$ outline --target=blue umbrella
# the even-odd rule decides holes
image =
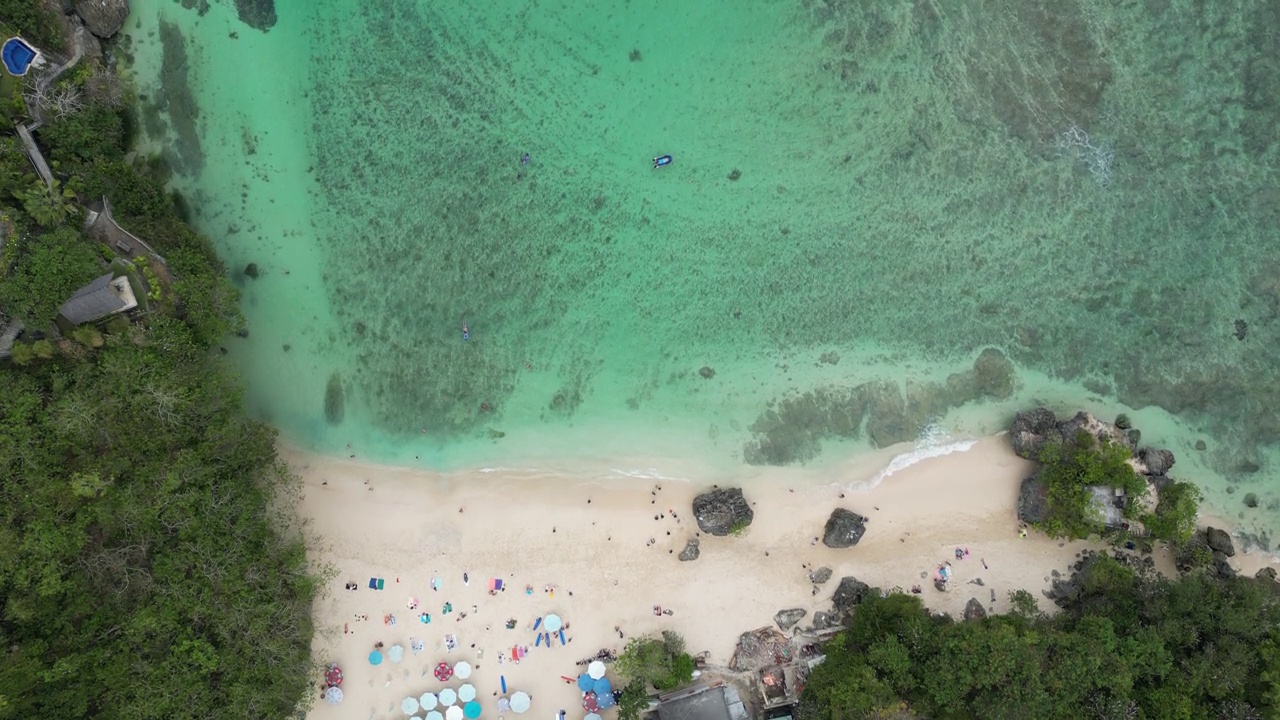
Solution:
[[[370,653],[369,657],[369,661],[371,665],[376,666],[381,664],[383,660],[383,654],[379,651],[375,650]]]
[[[612,694],[597,695],[597,705],[599,710],[604,710],[613,706],[616,704],[613,698]]]
[[[584,692],[588,692],[592,691],[596,681],[587,674],[583,672],[577,679],[577,685],[580,690]]]
[[[601,678],[597,680],[594,680],[591,690],[595,692],[598,697],[610,696],[612,692],[611,683],[607,678]]]
[[[466,703],[463,708],[464,717],[473,720],[481,715],[481,704],[478,702],[473,700]]]

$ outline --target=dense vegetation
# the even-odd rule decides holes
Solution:
[[[656,690],[670,690],[688,683],[695,666],[694,659],[686,652],[683,638],[675,632],[663,631],[660,637],[639,637],[631,639],[614,664],[614,671],[623,684],[619,708],[619,720],[635,720],[647,704],[650,685]]]
[[[1198,571],[1173,581],[1141,574],[1105,556],[1085,566],[1079,575],[1080,593],[1053,617],[1038,613],[1031,595],[1018,592],[1010,614],[965,623],[927,613],[918,598],[905,594],[871,595],[854,613],[847,628],[826,646],[827,661],[815,669],[804,689],[800,711],[801,720],[858,720],[864,718],[986,718],[1016,720],[1145,719],[1156,720],[1258,720],[1280,716],[1280,613],[1274,580],[1219,580]]]
[[[1142,522],[1152,539],[1185,542],[1195,529],[1196,508],[1200,497],[1197,489],[1191,483],[1172,481],[1159,491],[1159,501],[1153,512],[1144,512],[1142,500],[1149,494],[1148,483],[1128,464],[1131,454],[1127,447],[1097,439],[1082,429],[1071,442],[1048,444],[1039,455],[1041,465],[1037,476],[1048,488],[1048,510],[1045,520],[1038,525],[1050,535],[1082,539],[1100,530],[1101,524],[1093,504],[1089,486],[1105,486],[1123,490],[1126,498],[1122,514],[1126,519]]]
[[[272,431],[243,417],[238,388],[214,345],[239,323],[233,292],[207,243],[180,220],[155,168],[127,160],[127,96],[114,74],[84,64],[51,89],[79,102],[37,108],[20,94],[1,107],[5,129],[39,111],[45,116],[38,137],[61,182],[52,194],[36,177],[13,136],[0,136],[0,201],[5,237],[0,255],[0,327],[8,316],[21,318],[28,328],[9,361],[0,361],[0,646],[0,718],[286,718],[311,696],[310,607],[317,580],[308,574],[301,539],[273,501],[291,485],[275,459]],[[109,250],[81,235],[79,205],[109,194],[119,222],[147,240],[164,256],[173,277],[138,316],[56,332],[51,318],[70,292],[108,267]],[[8,0],[0,3],[4,18],[43,43],[44,26],[20,13],[41,4]]]

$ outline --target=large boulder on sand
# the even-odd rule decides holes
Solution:
[[[690,538],[687,542],[686,547],[678,554],[678,561],[690,561],[698,559],[700,555],[700,542],[698,538]]]
[[[715,489],[699,495],[693,500],[693,513],[698,525],[702,531],[719,536],[727,536],[736,528],[748,526],[752,521],[754,514],[739,488]]]
[[[811,582],[816,585],[821,585],[829,581],[833,574],[832,568],[824,566],[816,569],[810,572],[808,577]]]
[[[107,39],[115,35],[122,27],[130,11],[128,0],[75,0],[74,9],[76,13],[83,21],[92,34],[100,38]]]
[[[1020,487],[1017,506],[1017,514],[1020,521],[1024,523],[1033,524],[1042,522],[1048,517],[1048,485],[1036,477],[1030,477],[1023,480]]]
[[[987,617],[987,613],[981,602],[975,598],[971,598],[967,603],[964,609],[963,616],[964,620],[968,621],[984,619]]]
[[[823,543],[827,546],[833,548],[844,548],[851,547],[857,544],[865,532],[865,517],[844,508],[837,508],[832,513],[824,527]]]
[[[774,617],[774,621],[781,630],[785,632],[793,627],[802,619],[806,616],[807,611],[801,608],[791,608],[778,611]]]
[[[1210,527],[1206,527],[1205,534],[1207,543],[1214,552],[1221,553],[1227,557],[1231,557],[1235,555],[1235,549],[1230,534],[1221,529]]]
[[[833,596],[832,602],[835,610],[841,613],[846,613],[862,602],[863,598],[871,591],[870,586],[852,576],[847,576],[842,578]]]

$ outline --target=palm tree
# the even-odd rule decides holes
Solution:
[[[55,178],[51,188],[47,188],[41,183],[37,182],[24,190],[18,191],[14,194],[22,201],[24,210],[42,227],[51,228],[61,225],[68,217],[77,213],[78,209],[73,203],[76,194],[69,188],[61,188],[59,181]]]

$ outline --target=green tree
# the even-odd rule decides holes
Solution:
[[[48,326],[56,315],[60,306],[78,289],[103,271],[92,245],[73,229],[64,227],[41,235],[27,234],[11,239],[11,255],[14,259],[14,269],[0,286],[0,302],[10,314],[23,318],[30,327],[38,328]]]
[[[71,216],[78,212],[78,207],[74,204],[75,194],[71,189],[61,187],[60,182],[55,179],[50,189],[37,179],[26,188],[17,192],[16,196],[22,203],[23,210],[40,226],[46,228],[54,228],[60,226]]]

